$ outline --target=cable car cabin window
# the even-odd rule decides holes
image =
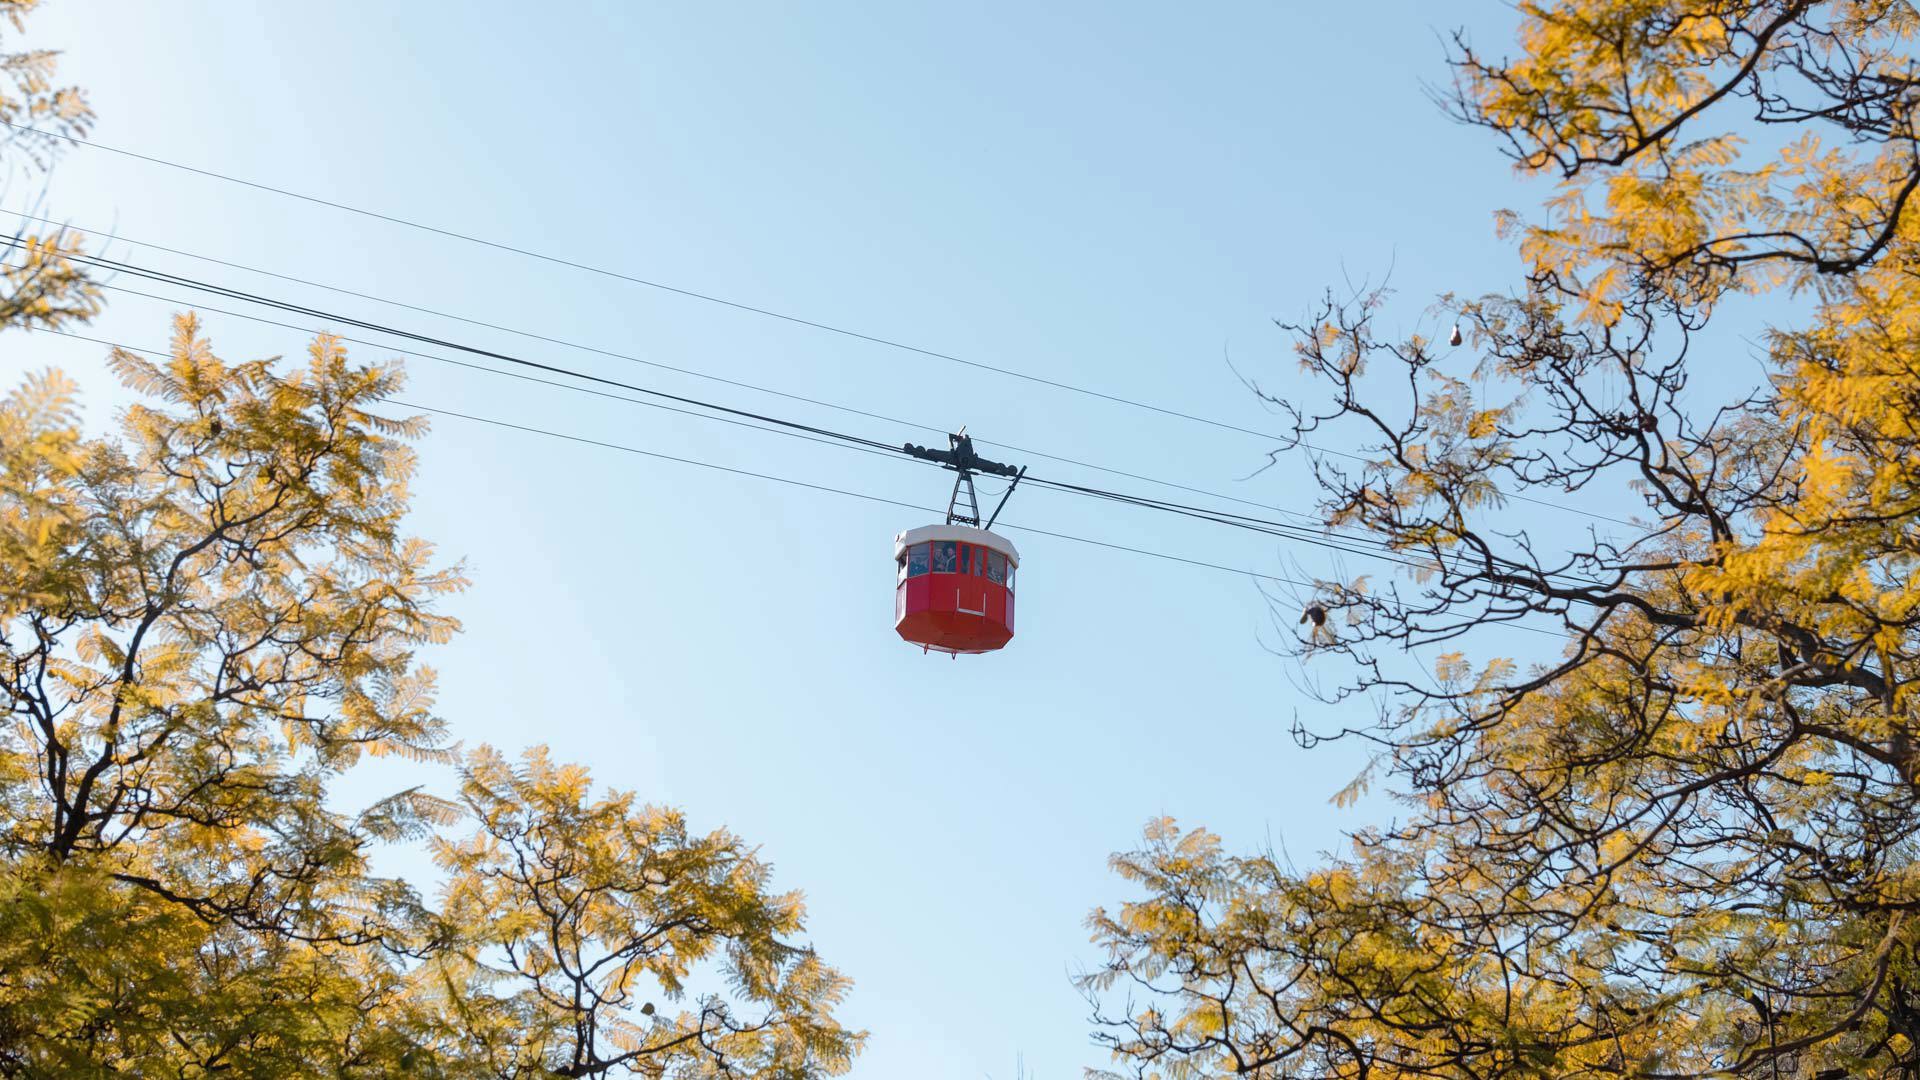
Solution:
[[[997,551],[987,551],[986,575],[991,582],[1002,584],[1006,582],[1007,561],[1005,555]]]
[[[972,573],[972,559],[973,549],[972,545],[959,544],[959,568],[958,572],[964,575]]]
[[[1006,586],[1011,593],[1014,589],[1015,575],[1016,567],[1009,561],[1006,571]]]
[[[913,546],[909,549],[906,562],[906,577],[912,577],[923,576],[929,572],[930,544],[922,543]]]
[[[931,568],[932,573],[954,573],[956,569],[956,544],[952,541],[940,541],[933,544]]]

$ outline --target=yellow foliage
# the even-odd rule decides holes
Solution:
[[[243,1067],[256,1076],[421,1075],[481,1078],[599,1061],[643,1075],[664,1068],[696,1075],[723,1057],[763,1075],[810,1077],[843,1073],[863,1038],[832,1018],[848,982],[797,942],[805,912],[796,893],[775,893],[754,851],[729,834],[691,835],[679,813],[615,794],[595,801],[587,770],[533,755],[518,769],[485,749],[467,760],[459,803],[410,787],[352,815],[331,804],[328,783],[369,753],[428,763],[458,761],[433,706],[434,675],[415,655],[458,629],[435,604],[466,581],[403,529],[416,423],[384,415],[401,379],[397,366],[353,364],[337,338],[315,338],[302,368],[220,361],[193,316],[179,318],[167,357],[113,352],[109,364],[148,399],[125,410],[119,438],[83,438],[69,381],[54,373],[32,377],[0,401],[0,695],[13,719],[0,732],[0,1068],[35,1076],[202,1075]],[[443,911],[429,910],[405,882],[374,876],[369,860],[377,844],[430,839],[448,872]],[[591,944],[605,949],[585,1005],[549,1007]],[[677,1001],[711,968],[733,992],[700,991],[686,1011],[637,1014],[639,994]],[[514,877],[515,857],[531,852],[567,872]]]
[[[1920,14],[1904,0],[1521,0],[1518,55],[1494,63],[1457,38],[1455,116],[1495,132],[1522,172],[1553,180],[1539,216],[1499,215],[1526,268],[1516,294],[1445,302],[1472,328],[1478,366],[1457,373],[1420,338],[1376,338],[1377,292],[1327,301],[1296,330],[1296,351],[1332,404],[1287,404],[1323,440],[1341,423],[1361,432],[1359,466],[1316,470],[1328,519],[1418,560],[1395,589],[1339,593],[1355,617],[1312,662],[1352,660],[1352,679],[1327,697],[1380,704],[1369,747],[1406,816],[1355,836],[1351,853],[1300,870],[1276,854],[1229,856],[1215,839],[1189,854],[1169,821],[1115,861],[1137,898],[1089,921],[1105,962],[1082,986],[1104,1006],[1099,1038],[1130,1077],[1903,1078],[1920,1075],[1912,1034],[1920,1014],[1920,568],[1920,202]],[[1708,335],[1722,300],[1782,288],[1806,301],[1764,336],[1761,385],[1744,386],[1746,344]],[[1470,659],[1488,623],[1516,622],[1547,637],[1529,665]],[[1564,526],[1519,499],[1637,520]],[[1408,668],[1431,646],[1432,677]],[[1373,769],[1335,798],[1355,799]]]

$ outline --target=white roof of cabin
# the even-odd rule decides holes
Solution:
[[[924,542],[953,540],[984,546],[1007,555],[1016,567],[1020,564],[1019,554],[1013,544],[1002,536],[986,530],[962,525],[943,525],[925,526],[896,534],[894,545],[896,560],[903,555],[907,547]]]

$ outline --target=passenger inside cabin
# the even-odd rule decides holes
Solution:
[[[929,545],[924,543],[911,546],[907,556],[907,576],[915,577],[929,573]]]
[[[942,541],[933,544],[932,567],[932,573],[956,573],[956,564],[957,558],[955,541]]]

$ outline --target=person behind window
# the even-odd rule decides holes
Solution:
[[[932,573],[954,573],[956,569],[956,544],[952,541],[941,541],[933,544],[932,565]]]
[[[929,572],[929,563],[930,545],[924,543],[911,546],[909,550],[907,561],[907,577],[923,576]]]
[[[1006,580],[1007,561],[1005,555],[996,551],[989,551],[987,555],[986,568],[986,574],[989,580],[997,584],[1004,584]]]

